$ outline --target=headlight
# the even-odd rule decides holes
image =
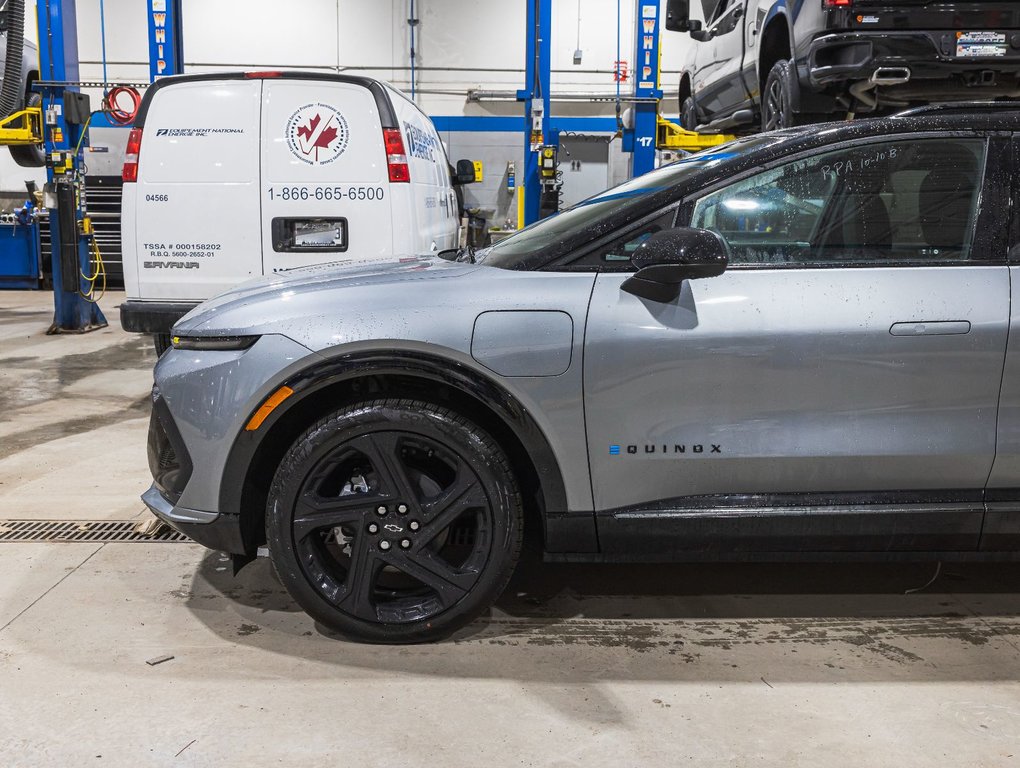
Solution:
[[[173,348],[184,350],[208,350],[227,351],[244,350],[250,348],[261,337],[257,336],[231,336],[209,337],[194,337],[174,335],[171,339]]]

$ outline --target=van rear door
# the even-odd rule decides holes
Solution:
[[[125,216],[134,208],[135,224],[132,235],[138,278],[138,295],[147,300],[203,300],[261,273],[261,231],[259,225],[259,202],[258,131],[262,84],[260,80],[201,80],[165,85],[154,94],[145,119],[133,202],[125,207]],[[133,231],[126,225],[125,235]]]
[[[393,250],[391,199],[380,105],[390,111],[384,96],[381,105],[368,85],[324,79],[282,77],[264,80],[262,120],[262,254],[265,274],[314,263],[391,257]]]

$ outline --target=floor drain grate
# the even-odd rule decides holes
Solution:
[[[163,526],[153,536],[138,532],[139,521],[76,521],[0,520],[0,542],[102,542],[143,543],[166,543],[189,542],[189,538],[178,532]]]

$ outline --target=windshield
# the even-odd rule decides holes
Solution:
[[[618,214],[625,215],[628,209],[634,209],[635,216],[644,214],[641,198],[675,186],[691,175],[775,139],[759,136],[754,136],[733,141],[688,157],[657,169],[600,193],[554,215],[528,226],[509,238],[476,253],[476,260],[486,265],[507,269],[531,269],[544,263],[546,255],[552,257],[562,244],[574,246],[603,235],[605,222]],[[628,222],[615,222],[616,227]]]

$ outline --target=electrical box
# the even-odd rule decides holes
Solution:
[[[475,160],[473,163],[475,177],[473,178],[476,183],[483,181],[483,162],[479,160]]]

